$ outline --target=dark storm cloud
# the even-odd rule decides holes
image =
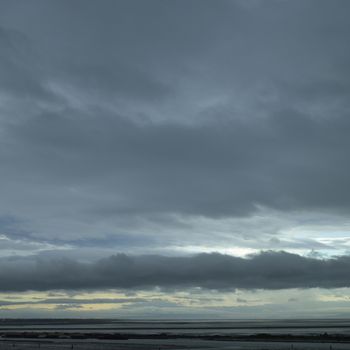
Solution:
[[[14,259],[2,260],[0,273],[1,283],[0,290],[4,292],[15,291],[37,290],[42,291],[64,289],[68,290],[113,288],[128,289],[146,289],[158,287],[167,289],[197,287],[221,290],[234,288],[251,289],[273,289],[322,287],[327,288],[349,287],[350,256],[346,256],[325,260],[320,260],[283,252],[265,252],[247,259],[218,254],[201,254],[191,257],[139,256],[135,257],[121,254],[100,260],[94,263],[80,263],[72,260]]]
[[[0,162],[0,216],[7,216],[24,223],[15,228],[14,236],[34,236],[38,238],[74,240],[86,235],[88,240],[120,233],[129,224],[147,217],[164,219],[163,226],[168,228],[167,215],[223,217],[250,215],[260,206],[283,210],[323,210],[348,213],[350,206],[348,149],[349,142],[350,53],[348,38],[350,31],[348,1],[159,1],[41,1],[4,1],[0,2]],[[123,220],[124,226],[113,223],[102,232],[93,225],[112,217]],[[76,225],[76,221],[90,225],[90,229]]]

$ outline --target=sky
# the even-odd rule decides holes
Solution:
[[[0,317],[219,318],[350,317],[350,161],[350,44],[349,0],[337,0],[0,0]]]

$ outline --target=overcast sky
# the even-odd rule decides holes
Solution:
[[[0,317],[39,317],[53,311],[56,316],[145,317],[204,317],[291,317],[316,315],[349,316],[350,272],[350,136],[350,1],[341,0],[0,0]]]

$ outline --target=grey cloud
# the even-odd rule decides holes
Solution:
[[[191,257],[137,256],[128,256],[124,254],[120,254],[91,263],[81,263],[73,260],[25,259],[2,259],[0,277],[2,281],[0,291],[50,290],[65,289],[69,290],[114,288],[125,289],[146,289],[158,287],[166,289],[197,287],[208,289],[224,290],[233,288],[254,289],[312,288],[317,287],[330,288],[349,287],[349,278],[350,257],[346,256],[325,260],[304,257],[284,252],[265,252],[251,257],[247,259],[218,254],[201,254]]]
[[[346,186],[350,171],[347,165],[347,151],[350,146],[348,135],[350,127],[347,116],[337,116],[329,120],[313,120],[295,111],[286,111],[261,123],[253,123],[237,121],[214,122],[193,126],[170,124],[155,125],[151,123],[139,124],[117,116],[95,115],[41,115],[26,122],[8,129],[14,143],[13,147],[1,152],[3,157],[13,159],[7,168],[18,181],[32,178],[39,190],[45,184],[55,191],[64,186],[78,186],[86,193],[91,192],[93,200],[91,210],[95,216],[106,215],[144,213],[174,213],[194,215],[221,216],[243,215],[254,211],[257,204],[278,209],[350,209],[350,196]],[[76,195],[67,193],[67,198],[74,196],[73,201],[79,199]]]
[[[140,71],[135,67],[130,68],[124,63],[113,62],[111,68],[104,65],[79,64],[76,66],[66,68],[59,81],[74,86],[78,91],[83,90],[88,95],[99,95],[99,98],[105,99],[107,97],[110,99],[127,98],[148,99],[158,101],[167,96],[171,93],[171,88],[163,83],[157,81],[151,76],[144,72]]]

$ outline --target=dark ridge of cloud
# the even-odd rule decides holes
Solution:
[[[149,299],[141,298],[93,298],[89,299],[67,298],[50,298],[48,299],[43,299],[36,301],[26,301],[0,300],[0,307],[7,306],[17,306],[30,305],[51,304],[72,305],[79,304],[77,305],[88,304],[115,304],[136,303],[140,303],[147,302]]]
[[[350,256],[342,256],[326,260],[320,260],[283,252],[276,252],[268,251],[246,258],[242,258],[219,254],[201,254],[189,257],[141,256],[129,256],[122,254],[111,256],[93,263],[83,263],[71,260],[27,259],[14,258],[10,259],[3,259],[0,264],[0,292],[36,290],[40,291],[114,288],[123,289],[147,289],[156,287],[170,289],[197,287],[220,290],[239,288],[244,289],[276,289],[299,288],[330,288],[349,287]]]

